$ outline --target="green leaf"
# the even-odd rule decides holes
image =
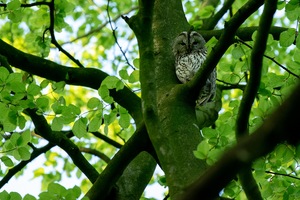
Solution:
[[[102,81],[101,86],[104,85],[106,85],[108,89],[112,89],[116,88],[117,91],[123,89],[124,85],[122,81],[116,77],[114,76],[109,76],[107,77]]]
[[[288,30],[281,33],[280,36],[280,45],[283,47],[287,47],[291,45],[292,45],[295,40],[295,29],[288,29]]]
[[[202,141],[197,147],[197,150],[195,151],[193,151],[195,157],[197,157],[199,159],[206,159],[209,151],[210,150],[210,146],[206,141]]]
[[[300,36],[297,36],[296,41],[296,46],[299,50],[300,48]],[[298,59],[299,59],[299,58],[298,57]]]
[[[80,138],[84,136],[85,134],[86,136],[87,130],[87,119],[85,118],[78,118],[80,119],[76,120],[73,126],[72,130],[74,134],[77,138]]]
[[[40,83],[40,87],[43,89],[47,87],[50,82],[49,80],[44,80]]]
[[[53,182],[49,184],[48,187],[48,192],[49,192],[63,196],[63,192],[64,193],[66,192],[66,188],[65,188],[59,184],[55,183],[54,184]]]
[[[63,127],[63,118],[61,117],[55,117],[52,121],[51,125],[51,129],[54,131],[61,131]]]
[[[232,51],[232,54],[233,58],[237,59],[241,58],[244,54],[244,52],[241,46],[242,45],[240,45],[236,46]]]
[[[62,113],[61,113],[62,115],[63,123],[66,124],[73,122],[78,116],[81,113],[80,108],[72,104],[71,104],[67,106],[64,106],[62,109]]]
[[[14,158],[19,161],[21,160],[21,155],[19,153],[18,149],[16,149],[11,152],[11,153]]]
[[[46,97],[40,97],[36,99],[36,103],[37,107],[43,110],[44,111],[46,111],[49,105],[49,99]]]
[[[216,9],[212,6],[210,5],[205,7],[203,7],[205,8],[201,10],[200,15],[201,18],[204,19],[211,17],[215,10]]]
[[[88,103],[87,101],[87,106],[89,109],[93,109],[98,107],[99,106],[103,107],[102,106],[101,101],[97,98],[95,97],[91,97],[93,98],[89,99]]]
[[[133,64],[135,68],[139,69],[140,67],[140,60],[141,59],[137,58],[133,60]]]
[[[66,84],[64,81],[59,81],[61,82],[54,82],[52,85],[52,89],[57,93],[59,93],[63,91]]]
[[[130,83],[134,83],[139,81],[139,70],[134,70],[130,75],[128,80]]]
[[[130,115],[129,115],[127,110],[122,107],[120,107],[119,110],[120,116],[119,123],[122,128],[128,128],[130,124]]]
[[[27,93],[30,95],[35,96],[39,94],[40,94],[41,88],[37,85],[35,83],[31,83],[28,87],[27,89]]]
[[[17,119],[17,123],[19,128],[22,129],[24,129],[26,124],[26,120],[24,116],[20,115],[19,115]]]
[[[297,0],[290,0],[286,5],[285,9],[286,7],[286,11],[290,11],[294,10],[298,7],[299,1]]]
[[[24,146],[28,144],[31,140],[31,135],[30,130],[27,130],[22,133],[21,134],[18,138],[16,142],[16,145],[19,146]]]
[[[16,192],[10,192],[10,199],[13,200],[22,200],[22,198],[20,194]]]
[[[9,75],[7,79],[7,83],[14,82],[22,82],[23,74],[19,73],[13,73],[9,74]]]
[[[79,197],[81,194],[81,190],[78,186],[75,186],[71,189],[69,190],[72,191],[73,194],[77,197]]]
[[[7,105],[1,102],[0,103],[0,114],[1,112],[0,116],[0,120],[2,120],[6,118],[8,114],[10,109],[9,109]],[[1,76],[1,71],[0,74]]]
[[[42,200],[49,200],[47,199],[51,200],[56,198],[56,195],[52,194],[54,193],[47,192],[43,192],[39,194],[39,199]]]
[[[14,150],[15,149],[15,145],[13,144],[12,144],[11,140],[9,140],[5,142],[3,146],[3,151],[7,152],[11,151],[10,152]]]
[[[278,10],[282,10],[285,6],[286,4],[284,0],[282,1],[278,1],[277,4],[277,8]]]
[[[217,130],[215,129],[205,127],[202,129],[202,133],[203,137],[208,139],[214,137],[216,137],[218,134]]]
[[[23,199],[24,200],[35,200],[37,199],[33,196],[29,194],[26,194]]]
[[[10,200],[10,196],[7,191],[3,190],[5,191],[0,192],[0,199],[3,200]]]
[[[119,71],[119,75],[122,79],[127,80],[129,77],[127,70],[123,69]]]
[[[26,89],[25,84],[21,82],[17,82],[13,81],[15,82],[10,82],[9,87],[10,85],[11,90],[15,92],[16,93],[24,93],[25,95]]]
[[[14,0],[10,2],[7,4],[7,9],[10,10],[15,10],[21,7],[21,2],[18,0]]]
[[[22,18],[22,11],[20,10],[15,10],[11,12],[8,14],[8,19],[9,19],[14,23],[16,23],[21,22]]]
[[[9,167],[13,167],[14,165],[13,161],[7,156],[3,156],[0,158],[1,160],[5,165],[5,166]]]
[[[90,122],[88,126],[88,130],[89,132],[93,132],[98,131],[102,123],[102,118],[101,116],[97,116],[93,118]]]
[[[66,102],[63,96],[61,96],[57,101],[53,103],[51,107],[56,114],[61,114],[64,107],[65,107],[66,103]]]
[[[5,68],[4,67],[0,67],[0,83],[3,82],[1,83],[6,82],[6,78],[7,79],[9,75],[9,71]]]
[[[109,91],[107,86],[106,85],[102,85],[102,83],[99,89],[98,88],[98,93],[103,100],[104,101],[108,103],[112,103],[113,102],[113,98],[109,95]]]
[[[29,152],[28,148],[24,147],[19,147],[17,150],[19,154],[21,159],[24,160],[29,160],[31,156],[30,151]]]

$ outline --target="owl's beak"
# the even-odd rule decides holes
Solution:
[[[188,54],[191,53],[191,48],[189,44],[187,47],[187,52]]]

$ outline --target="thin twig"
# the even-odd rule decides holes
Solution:
[[[267,171],[265,171],[265,172],[270,174],[284,176],[299,180],[300,180],[300,178],[298,177],[287,174],[283,174],[275,172]]]
[[[299,79],[300,77],[296,74],[291,71],[287,68],[281,64],[273,58],[269,56],[264,54],[264,57],[268,58],[270,60],[280,67],[281,68],[283,69],[292,75]],[[242,40],[241,39],[237,39],[237,41],[241,43],[251,49],[252,49],[254,48]]]
[[[87,33],[77,37],[77,38],[74,39],[63,43],[60,44],[62,45],[72,43],[80,39],[87,37],[100,31],[105,27],[106,27],[107,24],[109,24],[109,21],[104,22],[103,24],[96,28],[92,30]],[[138,7],[134,6],[136,7],[133,7],[129,10],[126,12],[124,12],[124,13],[117,16],[113,19],[112,18],[112,22],[115,22],[116,21],[124,15],[128,14],[133,11],[137,9]]]
[[[48,5],[49,7],[50,2],[36,2],[28,4],[23,4],[22,2],[21,7],[31,7],[43,5]],[[7,4],[1,3],[0,2],[0,7],[2,7],[6,8],[7,6]]]
[[[99,151],[98,151],[95,149],[91,148],[79,147],[79,150],[82,152],[90,154],[98,157],[107,163],[111,162],[110,161],[110,158],[103,153]]]
[[[110,0],[108,0],[107,4],[107,8],[106,9],[108,18],[108,22],[110,25],[112,32],[114,38],[116,43],[119,48],[125,59],[127,64],[134,70],[135,70],[135,67],[130,64],[128,58],[127,58],[125,53],[122,49],[122,48],[118,42],[117,37],[115,32],[116,28],[113,28],[112,22],[109,11],[109,6]]]
[[[66,56],[79,66],[80,68],[84,68],[84,67],[80,62],[80,61],[74,58],[74,57],[61,47],[61,46],[57,41],[55,37],[54,28],[55,10],[54,0],[53,0],[47,5],[49,6],[50,14],[50,24],[49,28],[47,28],[44,32],[44,33],[48,30],[49,30],[51,37],[51,43],[55,45],[59,50],[59,51],[63,52]]]
[[[0,181],[0,188],[1,188],[14,176],[25,167],[32,161],[40,155],[48,151],[53,147],[55,146],[54,144],[50,143],[48,143],[48,144],[40,148],[33,149],[33,152],[32,152],[29,160],[24,161],[24,160],[19,163],[13,167],[9,169],[7,173],[4,175]]]

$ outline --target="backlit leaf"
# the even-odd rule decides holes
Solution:
[[[86,136],[87,130],[87,119],[85,118],[78,118],[80,119],[76,120],[73,126],[72,130],[74,134],[77,138],[80,138],[84,136],[85,134]]]
[[[291,43],[292,45],[295,39],[295,30],[293,29],[288,29],[288,30],[281,33],[280,36],[280,45],[283,47],[287,47],[291,45]]]

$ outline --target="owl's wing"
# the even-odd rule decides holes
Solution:
[[[206,83],[202,89],[201,90],[198,98],[196,102],[196,106],[197,105],[201,106],[206,104],[207,103],[212,101],[215,96],[216,92],[216,71],[214,68],[214,70],[210,75],[206,82]]]

